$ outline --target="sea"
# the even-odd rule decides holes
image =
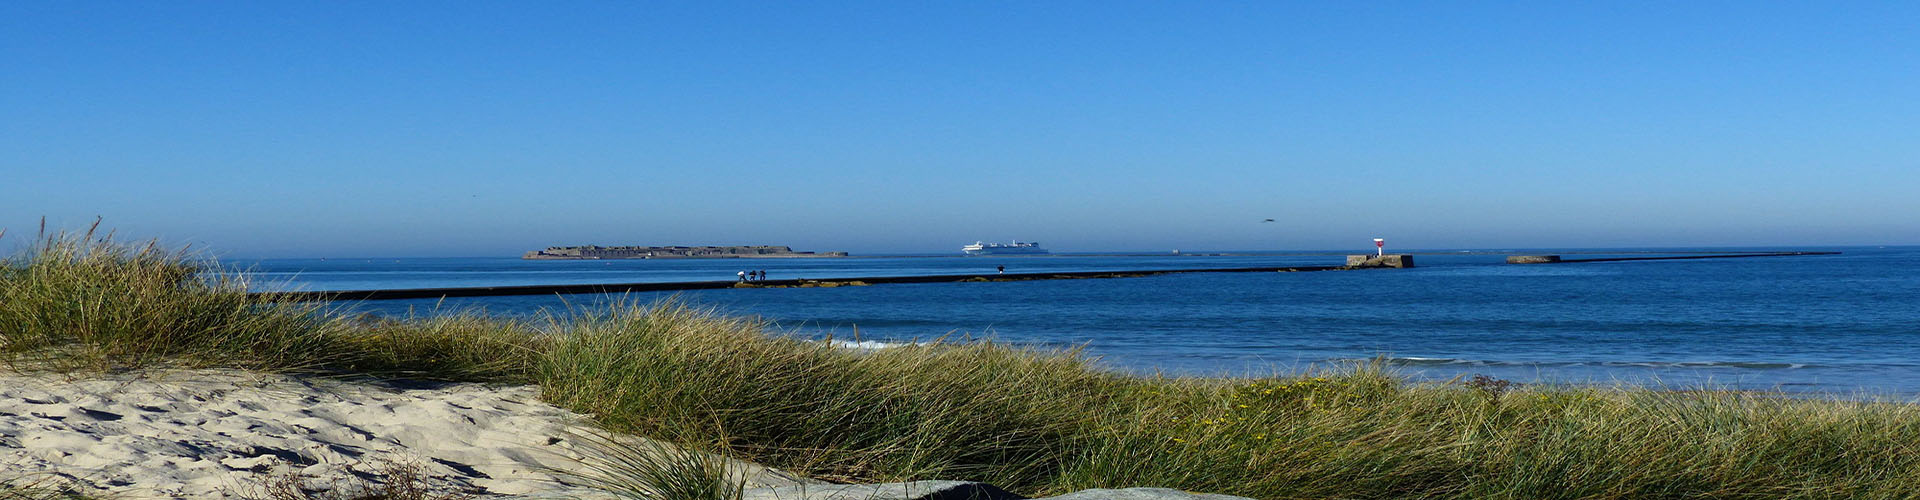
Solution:
[[[356,313],[411,318],[481,310],[499,316],[563,315],[620,301],[645,303],[669,298],[770,322],[773,332],[857,348],[884,348],[915,343],[993,341],[1044,349],[1079,349],[1105,369],[1144,374],[1245,377],[1295,373],[1377,361],[1414,380],[1441,381],[1487,376],[1525,384],[1599,384],[1681,389],[1725,389],[1904,398],[1920,394],[1920,247],[1789,248],[1511,249],[1415,251],[1415,268],[1317,272],[1182,273],[1132,278],[873,285],[826,288],[732,289],[622,294],[357,301],[332,305]],[[820,259],[623,260],[528,261],[510,257],[279,259],[231,262],[252,275],[258,289],[343,290],[733,280],[740,270],[765,270],[771,280],[988,273],[1002,265],[1011,273],[1340,265],[1339,253],[1276,252],[1213,255],[891,256]],[[1730,251],[1830,251],[1836,255],[1515,265],[1503,263],[1506,255],[1558,254],[1570,258],[1673,256]]]

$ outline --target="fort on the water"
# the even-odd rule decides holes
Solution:
[[[797,252],[786,246],[760,246],[557,246],[525,253],[521,258],[531,260],[609,259],[708,259],[731,258],[803,258],[846,257],[848,252]]]

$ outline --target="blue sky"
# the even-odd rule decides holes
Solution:
[[[1920,231],[1920,3],[1604,2],[1570,5],[1548,2],[906,2],[630,3],[606,2],[13,2],[0,6],[0,222],[16,245],[45,215],[54,227],[82,227],[98,215],[120,232],[242,256],[487,256],[559,244],[785,244],[808,250],[946,252],[976,240],[1040,240],[1057,251],[1365,248],[1373,236],[1419,248],[1918,244]]]

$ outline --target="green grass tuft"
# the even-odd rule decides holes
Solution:
[[[440,379],[525,382],[547,338],[514,322],[468,314],[398,321],[361,319],[327,309],[324,305],[279,300],[273,295],[249,294],[244,275],[153,244],[126,245],[89,233],[48,235],[0,266],[0,355],[16,369],[71,371],[108,371],[164,365],[186,367],[228,367],[277,372],[317,372]]]
[[[571,440],[586,453],[579,470],[558,472],[581,483],[621,498],[657,500],[739,500],[743,495],[747,478],[730,468],[726,458],[706,450],[677,446],[655,441],[597,432],[574,433]]]
[[[671,302],[649,306],[615,305],[610,312],[584,314],[572,322],[537,377],[548,401],[595,414],[610,428],[650,435],[671,435],[724,440],[736,452],[830,478],[893,480],[926,477],[990,477],[1006,483],[1034,484],[1055,470],[1054,452],[1063,445],[1105,386],[1129,383],[1125,378],[1092,370],[1077,356],[1036,353],[987,344],[910,347],[864,353],[763,333],[762,325]]]

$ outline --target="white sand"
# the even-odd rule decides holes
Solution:
[[[256,491],[270,476],[292,470],[323,478],[343,478],[355,471],[370,472],[382,461],[416,463],[439,488],[497,495],[600,496],[566,483],[553,470],[576,470],[581,453],[572,434],[582,429],[582,416],[538,401],[534,387],[497,387],[469,384],[400,387],[229,371],[157,371],[69,380],[64,376],[0,374],[0,470],[6,477],[53,475],[110,492],[117,498],[221,498]],[[780,473],[740,462],[736,466],[753,477],[748,487],[798,484]]]

